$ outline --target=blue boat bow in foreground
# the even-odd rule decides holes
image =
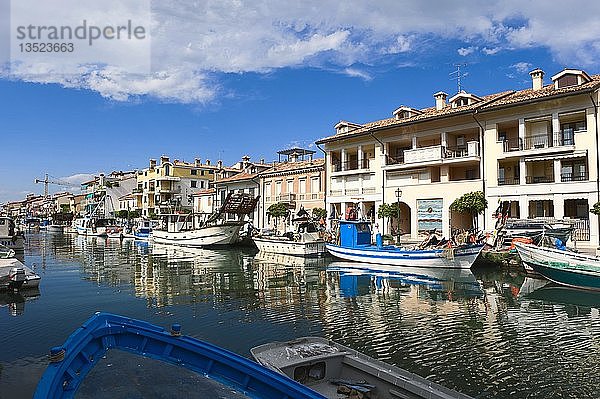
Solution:
[[[290,379],[264,367],[246,358],[213,345],[188,336],[181,336],[181,325],[173,324],[171,332],[146,322],[107,313],[97,313],[70,335],[63,346],[51,349],[50,362],[36,389],[34,399],[65,398],[73,398],[85,377],[108,349],[118,349],[174,364],[199,373],[242,392],[252,398],[289,398],[324,399],[322,395]]]

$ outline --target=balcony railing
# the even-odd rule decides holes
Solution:
[[[332,165],[333,172],[346,171],[362,169],[369,169],[369,159],[366,158],[359,161],[358,159],[353,160],[349,160],[344,162],[334,162]]]
[[[296,194],[294,193],[289,193],[285,194],[281,194],[277,196],[276,197],[276,201],[287,202],[291,202],[296,200]]]
[[[566,129],[560,132],[537,135],[531,135],[524,138],[512,138],[503,140],[503,148],[504,152],[508,152],[535,149],[539,149],[571,145],[575,145],[573,131],[568,129]]]
[[[547,175],[545,176],[526,176],[526,182],[527,184],[546,183],[553,183],[554,181],[554,176],[552,175]]]
[[[386,165],[404,164],[404,151],[401,151],[403,152],[398,153],[394,156],[386,155]]]
[[[565,173],[561,173],[561,182],[583,181],[585,181],[589,180],[589,176],[586,174],[581,174]]]
[[[339,189],[335,190],[330,190],[330,195],[333,196],[342,196],[343,194],[343,190]]]
[[[498,180],[498,184],[499,186],[504,185],[518,185],[520,184],[520,180],[518,177],[514,178],[506,178],[506,177],[502,179],[500,177]]]
[[[509,138],[511,139],[507,139],[503,140],[503,151],[506,152],[519,151],[523,149],[522,142],[523,141],[519,138]]]
[[[468,157],[475,157],[479,156],[479,141],[469,141],[466,147],[454,147],[440,146],[442,145],[403,150],[403,151],[394,156],[386,155],[386,165],[392,165],[408,163],[414,163],[434,161],[440,161],[443,159],[454,159]]]

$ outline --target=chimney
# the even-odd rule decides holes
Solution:
[[[160,161],[161,165],[167,162],[169,162],[169,157],[164,155],[160,157]]]
[[[446,99],[448,95],[448,94],[442,91],[441,91],[434,94],[434,97],[436,101],[436,110],[441,110],[445,108],[446,106]]]
[[[260,164],[265,164],[265,159],[263,158],[260,159]]]
[[[207,159],[206,161],[206,165],[210,165],[211,163],[210,159]]]
[[[222,170],[223,164],[222,160],[218,160],[217,162],[217,166],[220,170],[221,168]]]
[[[536,68],[529,73],[532,78],[532,89],[535,91],[540,90],[543,86],[543,79],[544,73],[542,69]]]
[[[241,169],[246,169],[248,166],[250,160],[250,156],[246,155],[242,157],[242,160]]]
[[[156,167],[156,163],[157,163],[156,159],[150,159],[150,169],[154,169]]]
[[[202,162],[200,158],[195,158],[194,163],[195,166],[197,167],[201,166]]]

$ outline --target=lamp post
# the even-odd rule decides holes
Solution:
[[[401,237],[400,230],[400,199],[402,195],[402,191],[399,187],[395,192],[397,200],[397,244],[400,244]]]

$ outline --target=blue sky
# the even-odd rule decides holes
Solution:
[[[464,65],[463,89],[478,95],[530,87],[529,71],[538,67],[546,71],[546,78],[566,67],[580,68],[591,74],[600,73],[596,60],[600,52],[600,28],[596,20],[600,5],[581,2],[586,13],[569,16],[548,6],[546,2],[490,1],[434,2],[406,1],[401,8],[396,1],[303,2],[283,4],[258,0],[249,5],[229,0],[167,1],[152,3],[152,70],[144,74],[132,73],[108,62],[85,66],[77,76],[61,74],[61,66],[70,60],[65,57],[41,73],[39,62],[14,64],[15,58],[7,59],[0,71],[0,147],[3,153],[0,168],[0,203],[44,190],[32,181],[46,173],[63,180],[78,181],[77,175],[147,167],[148,159],[163,154],[190,161],[198,156],[231,164],[247,153],[254,159],[276,160],[276,151],[293,145],[310,146],[316,139],[332,134],[334,125],[341,119],[361,123],[389,117],[400,104],[420,108],[434,105],[433,93],[442,90],[452,95],[458,90],[450,75],[458,62]],[[53,3],[68,3],[73,0],[55,0],[41,3],[39,14],[73,9],[73,5],[52,8]],[[6,21],[0,21],[0,30],[6,31]],[[576,9],[580,1],[569,3]]]

